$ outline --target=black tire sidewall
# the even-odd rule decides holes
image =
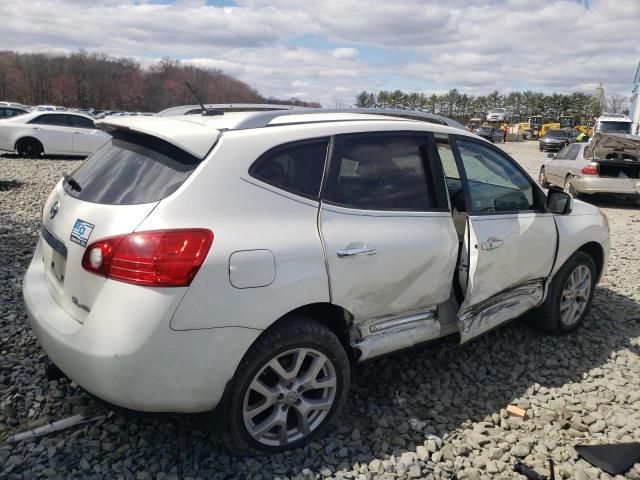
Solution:
[[[288,320],[280,326],[276,326],[272,332],[268,332],[251,347],[240,364],[233,380],[227,405],[225,433],[234,448],[234,453],[240,452],[251,455],[271,454],[302,447],[323,433],[342,408],[347,399],[350,382],[350,367],[347,355],[337,337],[330,331],[315,321],[302,317],[297,317]],[[250,436],[245,427],[242,412],[245,393],[251,381],[269,360],[293,348],[312,348],[322,353],[332,362],[336,375],[337,383],[334,403],[320,426],[306,437],[288,445],[280,447],[273,447],[260,444]],[[297,330],[296,335],[288,333],[292,330]],[[303,330],[308,331],[300,335]]]
[[[551,283],[546,302],[544,314],[548,317],[544,320],[549,330],[559,333],[568,333],[578,328],[583,322],[590,309],[592,302],[597,279],[596,277],[597,273],[595,263],[592,257],[584,252],[578,251],[568,259],[555,276]],[[564,287],[570,275],[579,265],[585,265],[590,270],[591,276],[591,286],[590,295],[586,305],[579,319],[575,323],[570,326],[565,325],[561,320],[560,309],[560,304]]]
[[[38,140],[31,138],[25,138],[18,141],[17,148],[18,154],[26,158],[35,158],[41,155],[43,149],[41,144]],[[26,149],[27,144],[33,146],[33,151],[30,153],[23,153]]]

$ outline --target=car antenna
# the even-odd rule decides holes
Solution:
[[[202,109],[202,115],[205,116],[224,115],[224,112],[220,110],[210,108],[206,108],[191,86],[186,80],[185,83],[188,88],[193,95],[195,97]]]

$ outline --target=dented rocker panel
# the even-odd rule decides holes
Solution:
[[[544,279],[535,279],[506,290],[484,301],[461,310],[458,315],[460,330],[461,344],[500,325],[505,321],[516,318],[531,309],[536,307],[543,301],[544,293]]]

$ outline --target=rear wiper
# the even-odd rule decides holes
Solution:
[[[79,183],[69,174],[63,172],[62,174],[65,181],[71,188],[71,189],[79,192],[83,191]]]

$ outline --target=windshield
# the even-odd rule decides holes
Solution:
[[[599,121],[596,128],[596,132],[609,133],[618,133],[631,134],[631,123],[627,122],[600,121]]]
[[[507,110],[503,108],[495,108],[490,111],[490,113],[503,113]]]
[[[561,130],[549,130],[546,135],[547,137],[556,138],[565,138],[569,136],[567,131]]]
[[[76,198],[94,203],[118,205],[130,205],[156,202],[175,192],[196,168],[200,162],[197,158],[158,138],[131,132],[114,131],[109,133],[114,137],[87,160],[71,175],[72,182],[64,181],[65,192]]]

